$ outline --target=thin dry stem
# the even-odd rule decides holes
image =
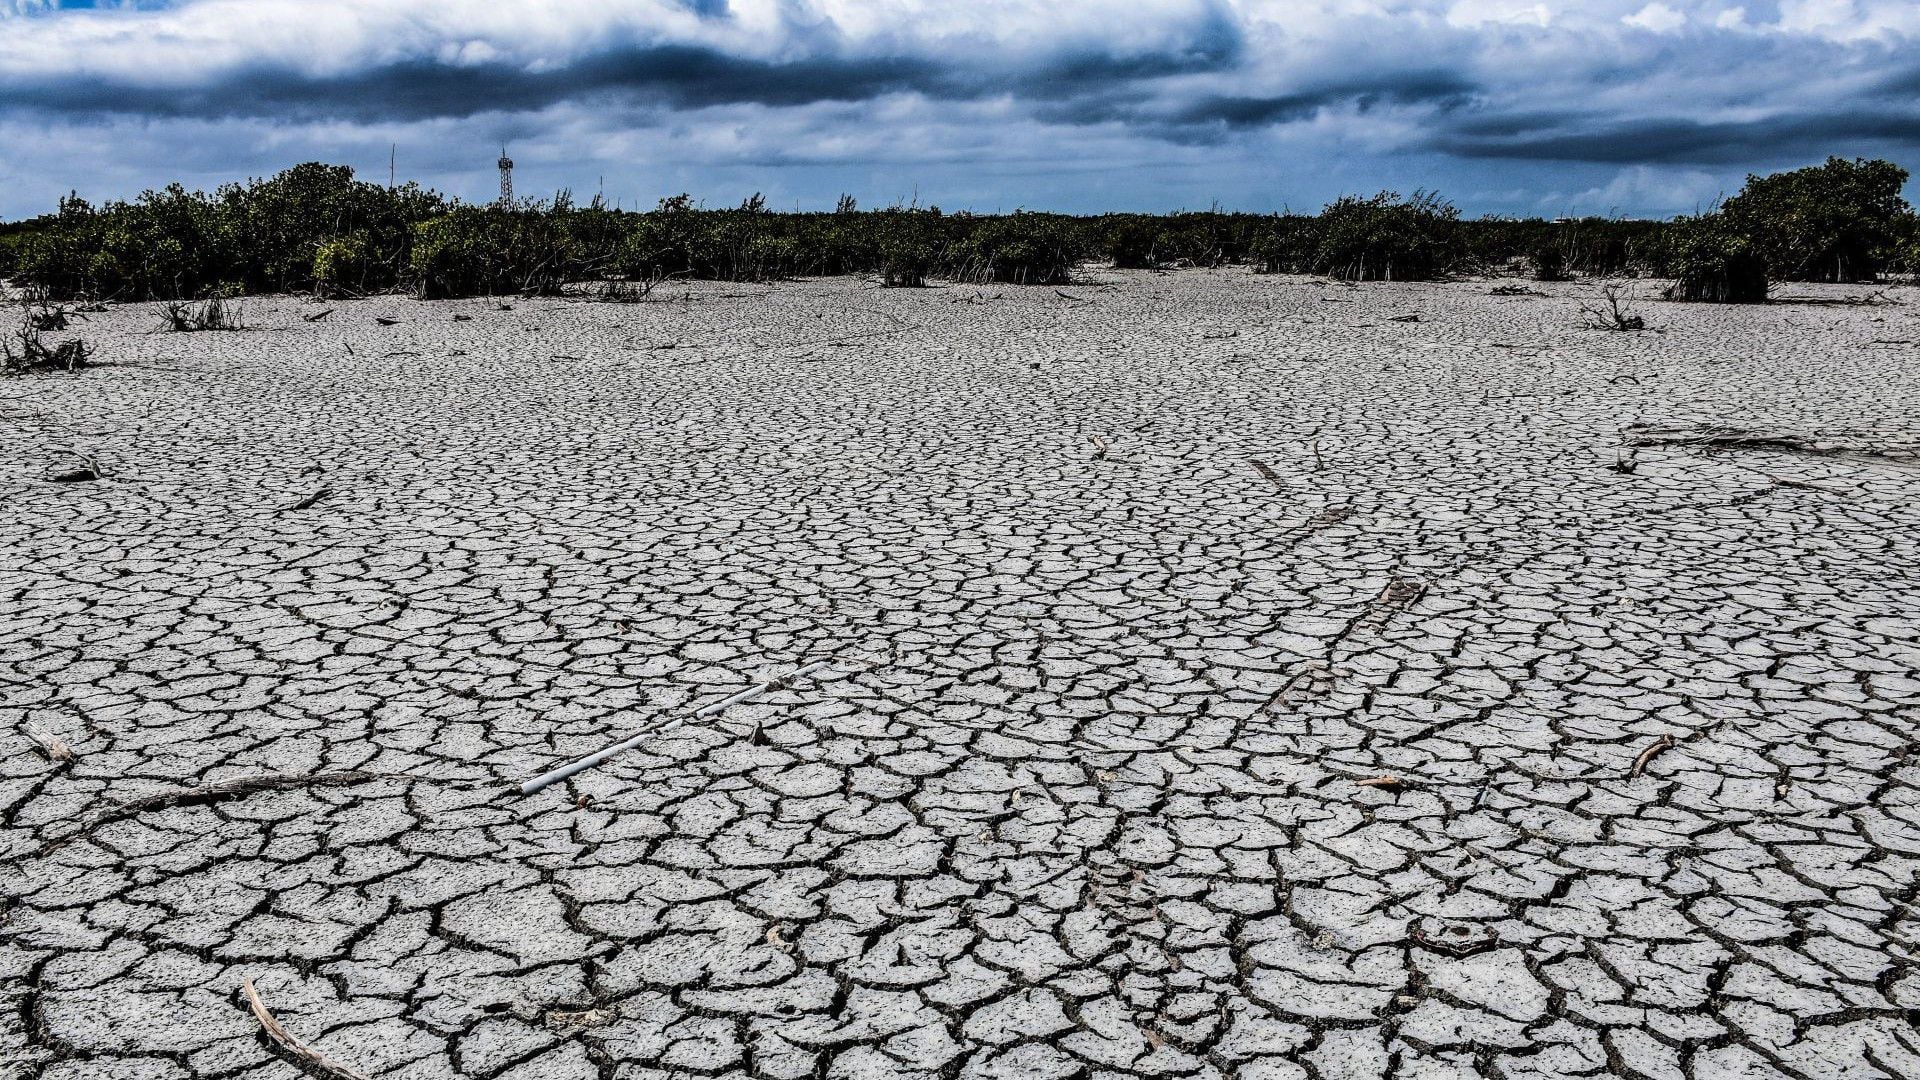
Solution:
[[[243,979],[243,990],[252,1013],[269,1039],[292,1056],[330,1075],[351,1080],[371,1080],[366,1075],[337,1062],[303,1044],[282,1026],[265,1006],[254,986],[251,978]]]

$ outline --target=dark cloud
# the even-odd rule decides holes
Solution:
[[[1364,112],[1382,105],[1428,104],[1450,109],[1462,107],[1472,100],[1478,86],[1459,74],[1440,71],[1419,71],[1400,73],[1385,73],[1372,83],[1343,82],[1293,94],[1273,96],[1210,95],[1188,103],[1172,115],[1172,122],[1184,125],[1220,124],[1232,128],[1262,127],[1306,119],[1324,109],[1343,105]]]
[[[1679,164],[1720,165],[1849,152],[1852,144],[1920,142],[1920,113],[1874,111],[1792,115],[1742,122],[1707,122],[1688,120],[1622,121],[1570,131],[1553,124],[1531,129],[1518,118],[1480,119],[1432,140],[1436,150],[1464,157],[1620,164]]]
[[[807,59],[775,63],[732,56],[708,48],[664,46],[603,54],[559,70],[534,72],[503,64],[456,66],[420,61],[384,66],[333,78],[309,78],[278,70],[243,71],[211,84],[179,89],[138,89],[90,80],[0,88],[0,106],[26,107],[50,112],[126,114],[177,117],[282,117],[294,120],[339,118],[364,121],[467,117],[485,112],[538,110],[561,101],[617,94],[632,100],[682,108],[748,102],[787,107],[825,101],[858,101],[905,89],[946,97],[966,84],[965,71],[916,58]]]
[[[364,122],[466,117],[489,112],[538,110],[563,101],[609,97],[672,108],[756,103],[776,107],[869,100],[889,93],[914,92],[937,100],[967,100],[1005,94],[1042,104],[1122,94],[1127,86],[1175,76],[1228,70],[1238,63],[1245,45],[1240,29],[1221,9],[1211,8],[1172,48],[1125,52],[1094,47],[1041,49],[1011,66],[990,55],[954,55],[937,59],[916,52],[873,56],[844,53],[831,25],[794,23],[783,30],[800,58],[779,61],[732,55],[715,48],[684,45],[643,45],[603,51],[550,70],[531,71],[508,63],[452,64],[424,59],[375,66],[343,75],[316,78],[279,68],[259,67],[213,76],[178,89],[132,86],[96,77],[0,82],[0,106],[54,113],[203,117],[283,117],[295,120],[346,119]],[[728,19],[727,0],[680,0],[703,18]]]

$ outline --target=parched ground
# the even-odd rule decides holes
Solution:
[[[882,291],[855,280],[698,288],[673,303],[354,301],[252,301],[245,333],[161,334],[151,306],[123,306],[80,326],[110,367],[0,384],[0,1075],[67,1079],[332,1076],[261,1033],[243,979],[294,1038],[343,1068],[385,1078],[1396,1077],[1870,1078],[1919,1076],[1920,467],[1920,289],[1887,304],[1716,309],[1640,301],[1651,333],[1580,330],[1574,285],[1546,297],[1490,297],[1488,282],[1353,287],[1207,271],[1089,275],[1070,288]],[[829,655],[834,670],[673,730],[574,781],[522,798],[514,785],[551,767]],[[1788,431],[1843,451],[1624,445],[1632,424]],[[68,448],[96,458],[102,480],[54,483]]]

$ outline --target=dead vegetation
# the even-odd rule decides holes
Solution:
[[[600,303],[631,304],[648,302],[657,288],[678,274],[654,273],[641,278],[611,279],[598,282],[588,288],[584,296],[591,301]]]
[[[297,1061],[304,1071],[317,1071],[323,1075],[348,1080],[371,1080],[366,1075],[337,1062],[303,1044],[281,1025],[264,1004],[250,978],[243,980],[242,988],[250,1011],[260,1025],[266,1038]]]
[[[1676,742],[1671,734],[1666,734],[1643,750],[1635,759],[1630,772],[1630,778],[1639,778],[1653,759],[1675,746]]]
[[[91,455],[75,449],[68,449],[60,452],[78,462],[50,469],[47,478],[50,482],[61,483],[75,483],[97,481],[105,475],[96,458]]]
[[[30,722],[22,726],[23,733],[32,741],[42,754],[50,763],[59,764],[75,760],[76,756],[68,743],[35,724]]]
[[[1635,288],[1627,283],[1605,283],[1599,287],[1599,294],[1594,300],[1581,302],[1579,306],[1583,319],[1583,328],[1616,332],[1641,331],[1647,329],[1645,318],[1634,312],[1631,305],[1638,298]]]
[[[162,304],[163,329],[172,332],[238,331],[245,328],[241,306],[216,296],[199,301],[170,301]]]
[[[1776,429],[1749,429],[1715,424],[1694,424],[1665,427],[1634,425],[1626,429],[1623,440],[1631,447],[1670,446],[1694,447],[1709,450],[1775,450],[1821,456],[1871,458],[1905,464],[1920,463],[1920,443],[1875,447],[1825,440],[1812,435]]]
[[[304,510],[312,507],[332,495],[334,491],[329,487],[323,486],[293,503],[279,509],[283,512]]]
[[[1454,926],[1442,935],[1430,935],[1418,927],[1409,933],[1409,939],[1412,943],[1428,950],[1457,958],[1469,956],[1498,947],[1499,940],[1490,928],[1477,937],[1465,926]]]
[[[93,349],[81,339],[73,337],[50,346],[44,338],[45,333],[66,331],[73,317],[85,318],[77,310],[51,304],[42,295],[30,293],[21,303],[21,321],[17,327],[0,340],[0,374],[17,375],[47,371],[73,371],[90,365]]]
[[[1828,297],[1808,295],[1789,295],[1772,297],[1773,304],[1787,304],[1812,306],[1865,307],[1888,306],[1901,306],[1904,302],[1889,296],[1890,289],[1881,289],[1861,295],[1848,295],[1837,297]]]

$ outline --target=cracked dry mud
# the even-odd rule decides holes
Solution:
[[[1487,283],[1349,288],[1237,273],[1101,274],[1071,289],[878,291],[854,280],[695,288],[686,303],[344,302],[323,322],[297,300],[249,302],[246,333],[154,334],[151,310],[123,306],[82,326],[109,368],[0,384],[0,828],[4,837],[0,1075],[67,1079],[325,1076],[261,1034],[242,982],[311,1050],[370,1077],[1406,1077],[1920,1077],[1915,726],[1920,719],[1920,472],[1899,456],[1623,445],[1630,423],[1785,429],[1878,451],[1920,440],[1920,307],[1642,307],[1660,334],[1581,331],[1574,297],[1490,298]],[[522,799],[514,784],[829,653],[838,669],[676,730],[568,783]],[[68,448],[93,456],[102,480],[50,483]]]

